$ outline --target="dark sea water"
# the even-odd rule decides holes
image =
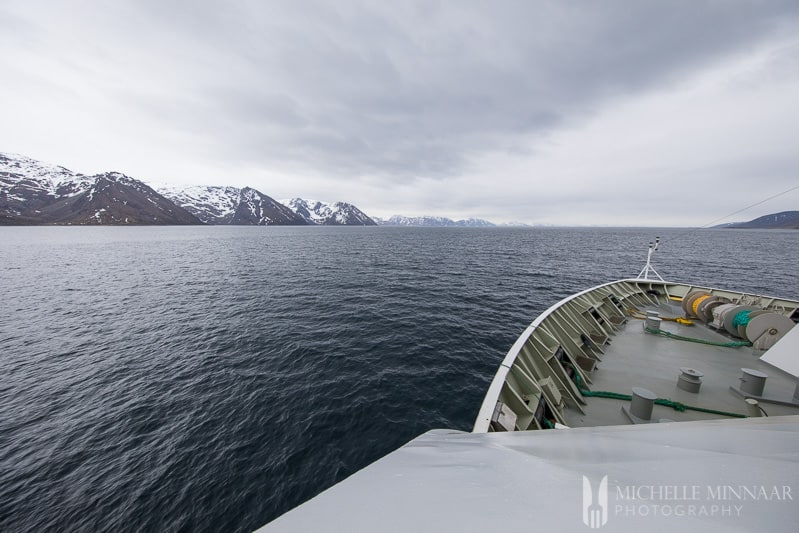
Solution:
[[[634,277],[643,266],[647,242],[659,233],[665,241],[654,265],[665,278],[799,299],[797,268],[799,231],[586,229],[538,229],[191,227],[0,227],[0,531],[247,531],[258,527],[431,428],[470,429],[489,381],[512,342],[538,313],[574,291],[622,277]]]

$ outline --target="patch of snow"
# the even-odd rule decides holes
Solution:
[[[242,190],[235,187],[207,186],[190,186],[188,187],[160,187],[156,189],[158,193],[190,211],[209,212],[220,218],[230,215],[234,213],[240,201]]]
[[[53,195],[56,195],[56,190],[61,182],[71,180],[76,174],[66,168],[37,161],[18,154],[6,153],[0,153],[0,174],[6,173],[10,177],[18,176],[20,178],[29,180],[37,184],[39,188]]]
[[[338,215],[337,204],[333,204],[326,202],[310,199],[295,198],[291,199],[278,201],[286,206],[312,224],[323,224],[329,220],[334,218]]]

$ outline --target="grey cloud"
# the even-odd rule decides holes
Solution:
[[[173,8],[164,21],[179,24],[184,34],[206,44],[221,61],[213,79],[195,79],[200,96],[221,118],[243,127],[228,148],[249,147],[240,157],[298,160],[322,169],[337,168],[342,174],[384,174],[394,176],[446,176],[466,170],[470,157],[489,151],[512,149],[519,135],[546,131],[568,120],[580,120],[608,102],[665,83],[675,83],[695,70],[753,47],[778,26],[797,21],[797,3],[751,2],[728,4],[688,2],[626,2],[591,4],[512,2],[489,3],[459,2],[438,14],[425,11],[426,4],[340,3],[254,4],[240,11],[216,4],[199,4],[180,18]]]

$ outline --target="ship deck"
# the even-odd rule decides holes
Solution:
[[[799,415],[797,393],[798,371],[781,369],[763,361],[760,356],[778,347],[789,354],[789,367],[794,370],[799,352],[799,328],[792,327],[799,318],[799,302],[769,297],[660,281],[644,280],[623,280],[594,287],[566,298],[543,313],[525,330],[507,354],[489,388],[475,423],[474,432],[510,431],[691,421],[752,416]],[[688,312],[699,292],[737,309],[754,309],[768,321],[771,340],[764,344],[767,334],[747,346],[730,346],[748,341],[731,334],[709,313],[703,317]],[[656,401],[650,413],[640,416],[641,410],[631,405],[634,387]],[[681,369],[701,373],[701,384],[696,392],[678,386]],[[767,375],[762,393],[751,393],[752,374]],[[644,328],[646,311],[657,312],[661,320],[655,328]],[[749,375],[746,393],[740,393],[745,368]],[[693,322],[687,325],[671,319],[687,317]],[[747,405],[746,398],[757,399],[757,406]],[[749,335],[746,323],[738,334]],[[700,342],[690,342],[677,336]]]
[[[762,361],[752,347],[724,347],[677,340],[647,333],[643,326],[644,320],[628,319],[611,339],[591,376],[590,391],[608,391],[631,395],[633,387],[641,387],[652,392],[658,397],[693,406],[747,415],[744,398],[731,390],[730,386],[739,387],[743,368],[753,369],[768,374],[764,391],[765,396],[791,400],[796,387],[794,378]],[[630,403],[614,399],[590,397],[582,408],[584,412],[568,406],[564,411],[567,425],[574,427],[631,424],[630,420],[620,408]],[[723,343],[738,340],[720,333],[695,319],[693,326],[670,322],[663,322],[661,329],[681,336]],[[692,410],[678,411],[668,406],[655,404],[652,414],[652,421],[666,420],[677,421],[702,420],[724,418],[719,415]],[[677,387],[681,367],[691,368],[703,373],[701,387],[696,394]],[[770,416],[799,414],[799,407],[760,402],[761,409]],[[664,303],[639,308],[657,311],[663,316],[674,317],[684,315],[679,303]]]

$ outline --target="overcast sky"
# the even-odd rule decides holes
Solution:
[[[148,183],[251,186],[276,199],[298,197],[353,203],[372,216],[433,215],[560,225],[704,225],[735,210],[799,184],[799,2],[594,1],[266,1],[210,0],[68,1],[2,0],[0,6],[0,151],[18,153],[85,173],[118,170]],[[731,218],[744,221],[769,212],[799,208],[799,189]]]

